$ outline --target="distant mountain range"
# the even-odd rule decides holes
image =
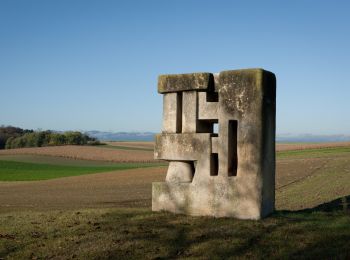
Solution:
[[[276,138],[277,143],[278,142],[337,142],[350,141],[350,135],[324,135],[304,134],[295,135],[291,134],[278,134]]]
[[[154,141],[154,135],[157,133],[149,132],[114,132],[92,131],[83,132],[92,137],[94,137],[102,141]],[[350,135],[324,135],[302,134],[297,135],[291,134],[278,134],[276,138],[276,142],[333,142],[350,141]]]
[[[93,131],[86,131],[84,133],[101,141],[154,141],[154,137],[155,133],[149,132],[113,132]]]

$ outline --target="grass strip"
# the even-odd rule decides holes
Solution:
[[[336,154],[350,153],[350,147],[331,147],[329,148],[317,148],[311,149],[297,150],[281,151],[276,152],[277,158],[283,158],[295,156],[295,157],[302,156],[307,156],[307,158],[315,157],[319,157],[326,156],[331,154],[338,153]]]
[[[162,166],[167,164],[161,163],[121,163],[116,165],[110,166],[76,166],[60,165],[44,164],[23,162],[9,161],[0,160],[0,181],[26,181],[45,180],[64,177],[105,172],[112,171],[139,168]]]

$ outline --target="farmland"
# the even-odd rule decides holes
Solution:
[[[105,172],[138,168],[143,168],[161,165],[158,163],[121,163],[113,165],[107,166],[67,166],[63,165],[43,164],[23,162],[12,161],[8,161],[0,160],[0,181],[16,181],[45,180],[73,176],[77,176],[87,174]]]
[[[82,160],[102,161],[117,162],[150,162],[154,161],[153,156],[153,152],[149,151],[130,149],[115,149],[115,147],[103,146],[86,146],[68,145],[66,146],[42,147],[31,148],[27,148],[4,150],[0,150],[0,155],[21,155],[25,154],[34,155],[42,155],[75,159]]]
[[[153,144],[145,143],[112,142],[105,147],[87,147],[89,152],[104,150],[95,154],[85,154],[88,150],[75,150],[67,155],[63,153],[72,147],[55,147],[3,151],[0,156],[0,163],[15,163],[24,170],[30,163],[54,171],[58,167],[72,167],[93,169],[96,174],[85,172],[78,176],[63,177],[37,181],[0,181],[0,257],[19,258],[147,258],[226,258],[233,255],[242,258],[284,258],[288,257],[323,258],[349,258],[350,238],[350,146],[344,143],[328,144],[287,144],[289,148],[278,146],[276,181],[276,213],[261,221],[246,221],[227,219],[202,218],[151,212],[151,182],[164,180],[167,168],[155,161],[136,158],[138,153],[142,156],[148,153],[151,158],[153,152],[139,149],[150,149]],[[121,165],[132,166],[139,163],[141,168],[120,169]],[[42,169],[37,169],[28,176],[37,176]],[[103,168],[103,172],[95,172]]]

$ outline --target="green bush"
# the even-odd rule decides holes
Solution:
[[[11,136],[6,139],[6,144],[5,142],[4,148],[8,149],[28,147],[56,146],[59,145],[97,145],[101,143],[94,138],[89,137],[89,136],[77,131],[70,131],[63,133],[57,133],[50,131],[37,131],[35,132],[31,131],[24,132],[23,130],[22,135],[18,136],[19,135]]]
[[[54,146],[63,145],[67,143],[67,139],[65,135],[63,134],[56,133],[52,133],[50,137],[49,145],[52,146]]]
[[[25,133],[29,133],[33,132],[33,130],[23,129],[17,127],[9,126],[1,126],[0,129],[0,149],[4,149],[6,146],[7,140],[11,137],[15,138],[24,135]]]
[[[8,138],[6,142],[5,149],[11,149],[12,147],[12,143],[15,138],[16,137],[12,137],[12,136]]]

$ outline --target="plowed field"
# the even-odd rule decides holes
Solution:
[[[0,155],[28,154],[37,155],[44,155],[62,157],[77,159],[88,160],[100,161],[119,162],[154,162],[153,155],[153,151],[134,150],[112,149],[102,146],[76,146],[71,145],[67,146],[41,147],[29,148],[25,148],[4,150],[0,150]]]

